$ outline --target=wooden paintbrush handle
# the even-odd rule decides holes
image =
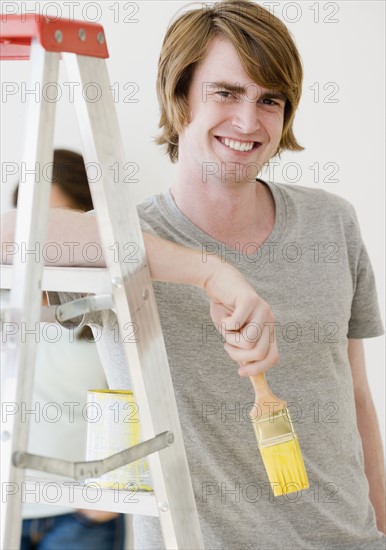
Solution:
[[[252,418],[260,417],[268,414],[272,415],[273,412],[276,412],[282,409],[286,406],[286,402],[274,395],[269,387],[264,373],[249,377],[255,391],[255,403],[257,406],[252,409],[250,413]]]

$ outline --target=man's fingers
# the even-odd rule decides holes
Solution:
[[[272,343],[270,347],[269,351],[265,359],[261,361],[257,361],[239,365],[238,374],[242,377],[248,377],[263,373],[267,371],[274,366],[280,361],[280,357],[277,348],[276,343]]]
[[[234,344],[231,338],[226,337],[226,344],[225,348],[233,360],[240,362],[247,362],[260,361],[266,358],[270,345],[276,340],[276,334],[275,327],[265,326],[262,329],[258,323],[256,326],[251,325],[248,331],[247,327],[233,338],[236,339],[236,343]]]
[[[252,343],[247,350],[246,346],[249,342],[244,342],[244,347],[237,347],[231,346],[227,343],[223,346],[233,360],[240,363],[243,362],[249,362],[260,361],[265,359],[268,353],[270,345],[270,335],[267,326],[260,335],[258,342],[252,342]]]
[[[264,336],[270,330],[266,323],[270,318],[269,315],[267,319],[266,310],[260,307],[259,312],[254,312],[254,320],[246,323],[243,327],[236,331],[229,331],[221,330],[226,342],[229,344],[242,349],[249,350],[255,348],[260,341],[265,340]]]
[[[240,298],[242,299],[238,299],[234,310],[231,315],[227,314],[222,319],[222,326],[224,330],[239,331],[247,322],[253,310],[256,305],[258,297],[257,296],[251,300]]]
[[[233,348],[239,348],[245,350],[252,349],[256,346],[256,342],[251,340],[246,340],[244,336],[240,332],[236,331],[221,331],[221,332],[226,343]]]
[[[231,311],[222,304],[212,301],[211,300],[210,307],[210,314],[213,321],[216,325],[218,330],[221,332],[222,327],[223,329],[222,322],[223,318],[227,316],[228,315],[230,315]]]

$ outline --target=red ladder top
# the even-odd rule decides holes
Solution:
[[[40,43],[45,50],[55,52],[69,52],[91,57],[105,58],[109,57],[104,31],[102,26],[98,24],[61,18],[55,18],[38,14],[29,14],[7,15],[3,14],[0,26],[0,59],[29,59],[29,51],[32,38],[37,38]]]

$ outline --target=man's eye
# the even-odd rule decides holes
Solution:
[[[261,101],[266,101],[271,102],[267,105],[280,105],[279,103],[273,100],[268,98],[265,98]]]
[[[226,91],[217,91],[216,94],[223,98],[229,98],[232,94],[230,92]]]

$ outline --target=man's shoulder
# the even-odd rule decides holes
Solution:
[[[339,195],[326,190],[322,188],[315,188],[299,185],[274,182],[274,184],[281,192],[286,201],[301,208],[304,208],[308,211],[322,212],[325,216],[329,214],[338,215],[348,220],[356,219],[355,209],[351,202],[345,198]]]
[[[165,213],[162,204],[162,194],[155,194],[145,199],[137,205],[137,210],[141,225],[142,230],[161,236],[163,236],[162,232],[165,225]]]

